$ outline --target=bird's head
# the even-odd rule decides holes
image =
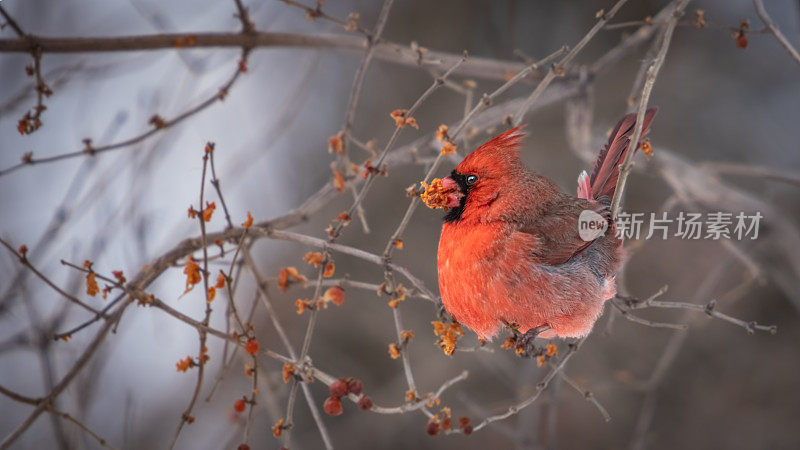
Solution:
[[[452,171],[450,176],[442,179],[442,187],[449,191],[447,205],[450,209],[444,217],[445,222],[452,222],[485,216],[491,206],[506,192],[514,189],[513,183],[521,170],[525,170],[519,158],[519,148],[521,139],[520,126],[507,131],[481,146],[470,154]]]

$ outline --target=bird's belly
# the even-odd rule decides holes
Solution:
[[[598,280],[585,265],[570,262],[560,266],[541,266],[531,260],[529,247],[508,241],[503,234],[483,233],[459,233],[457,240],[443,232],[439,250],[439,285],[444,306],[458,321],[486,339],[494,337],[506,323],[516,323],[522,333],[531,328],[547,324],[560,336],[583,336],[589,332],[602,311],[604,301],[613,294],[614,279]]]

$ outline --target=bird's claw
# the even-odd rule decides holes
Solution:
[[[520,356],[529,357],[537,356],[541,349],[538,349],[534,344],[535,339],[542,333],[551,329],[550,325],[541,325],[541,326],[532,328],[528,330],[523,334],[517,338],[517,352]]]

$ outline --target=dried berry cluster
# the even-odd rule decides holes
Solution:
[[[440,431],[447,432],[451,431],[453,427],[451,415],[451,411],[449,407],[443,407],[439,414],[435,414],[429,421],[426,427],[427,435],[434,436],[440,433]],[[466,435],[472,434],[473,428],[468,417],[462,417],[458,419],[458,429]]]
[[[426,182],[422,181],[421,184],[424,190],[420,196],[421,200],[430,208],[434,209],[439,208],[447,209],[448,198],[448,194],[454,192],[456,188],[444,188],[442,184],[442,180],[438,178],[434,178],[429,186]]]
[[[437,343],[443,350],[445,354],[452,355],[455,350],[457,341],[464,333],[459,323],[453,319],[453,320],[449,325],[440,321],[432,321],[431,323],[434,327],[434,334],[439,337],[439,341]]]
[[[414,336],[413,330],[404,330],[400,332],[400,343],[389,343],[389,353],[392,359],[396,359],[400,356],[402,349],[406,347],[410,341]]]
[[[363,385],[360,379],[348,378],[350,379],[338,379],[329,385],[330,396],[324,401],[323,408],[326,413],[332,416],[339,416],[343,411],[341,399],[351,394],[358,397],[357,404],[361,410],[368,410],[373,407],[373,403],[370,397],[362,394]]]
[[[443,124],[439,126],[435,135],[436,140],[442,144],[442,146],[440,151],[442,155],[454,154],[457,150],[457,148],[448,134],[448,126]]]
[[[408,110],[402,109],[393,110],[390,116],[394,120],[397,127],[401,128],[407,125],[411,126],[417,129],[419,129],[416,119],[408,115]]]
[[[514,349],[516,354],[521,357],[532,357],[537,359],[537,366],[541,367],[547,363],[551,358],[558,355],[558,349],[556,344],[550,343],[543,347],[532,346],[519,337],[516,333],[514,336],[507,338],[500,348],[509,349]]]

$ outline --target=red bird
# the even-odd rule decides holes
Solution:
[[[614,194],[618,177],[618,167],[627,152],[636,117],[629,113],[618,123],[598,157],[591,178],[583,171],[578,179],[578,197],[563,193],[553,181],[526,168],[519,158],[520,127],[509,130],[473,151],[442,182],[443,191],[447,191],[446,206],[450,208],[444,219],[438,250],[438,272],[441,297],[446,310],[459,322],[473,330],[481,337],[491,339],[506,325],[516,324],[527,340],[537,337],[579,337],[587,335],[602,312],[604,302],[616,294],[615,275],[624,258],[624,252],[609,213],[610,200]],[[594,211],[609,223],[608,229],[594,240],[584,241],[578,231],[579,217],[584,210]],[[656,111],[652,109],[646,112],[642,135],[646,134]]]

